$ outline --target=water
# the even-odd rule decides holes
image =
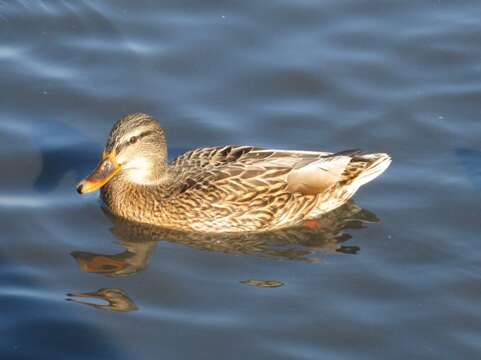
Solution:
[[[480,273],[481,107],[480,7],[478,1],[281,1],[271,2],[163,1],[0,1],[0,168],[0,219],[2,232],[0,244],[0,359],[160,359],[332,359],[479,358],[481,353]],[[184,237],[133,225],[110,218],[102,210],[96,196],[79,197],[74,190],[75,184],[95,166],[110,127],[117,118],[134,111],[149,112],[161,121],[167,132],[172,156],[194,147],[230,144],[248,144],[277,148],[338,151],[349,148],[391,152],[394,161],[387,173],[361,190],[348,207],[325,219],[319,232],[294,231],[276,235],[223,241],[201,237]]]

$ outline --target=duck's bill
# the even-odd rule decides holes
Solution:
[[[86,178],[80,182],[77,186],[77,192],[81,194],[87,193],[95,191],[99,189],[107,183],[121,170],[121,166],[118,164],[113,156],[109,155],[110,156],[104,156],[104,158],[98,165],[94,171]]]

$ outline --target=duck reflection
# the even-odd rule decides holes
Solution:
[[[133,301],[122,289],[112,288],[103,288],[94,292],[90,292],[75,294],[71,293],[67,295],[67,301],[76,302],[74,303],[83,304],[98,309],[122,312],[127,312],[134,311],[138,309]],[[103,304],[98,301],[107,302]],[[86,300],[78,300],[80,299],[88,299]]]
[[[71,252],[81,269],[86,272],[103,274],[110,277],[120,277],[131,276],[144,269],[148,266],[150,258],[159,242],[164,241],[185,245],[199,250],[220,252],[232,254],[240,254],[261,256],[270,258],[309,261],[314,261],[312,255],[322,250],[352,254],[359,252],[358,246],[347,246],[342,243],[352,238],[346,230],[362,228],[365,223],[378,222],[377,217],[372,213],[361,208],[351,201],[343,206],[314,221],[309,222],[299,227],[284,229],[266,233],[220,234],[208,234],[184,232],[131,222],[109,215],[113,224],[111,231],[118,238],[120,243],[126,250],[120,253],[111,255],[79,251]]]
[[[71,253],[81,268],[85,272],[103,274],[110,277],[125,277],[133,275],[147,267],[151,256],[159,241],[146,237],[142,238],[130,237],[126,237],[115,233],[121,228],[115,225],[112,231],[119,239],[120,243],[126,250],[120,253],[111,255],[79,251],[75,251]],[[140,226],[137,224],[130,224],[133,226]]]

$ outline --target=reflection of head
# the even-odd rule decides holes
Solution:
[[[138,309],[134,302],[130,298],[122,289],[114,288],[103,288],[94,292],[90,292],[75,294],[67,294],[67,300],[70,301],[86,305],[99,309],[125,312],[134,311]],[[79,300],[79,298],[86,299],[93,299],[93,301],[86,301]],[[98,303],[98,299],[106,302],[106,304],[102,304]]]

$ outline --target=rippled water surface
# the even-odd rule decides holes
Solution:
[[[408,358],[473,359],[481,358],[481,207],[481,7],[478,1],[376,1],[372,0],[264,1],[20,1],[0,1],[0,220],[1,224],[0,261],[0,359],[404,359]],[[230,144],[247,144],[277,148],[337,151],[349,148],[390,152],[395,160],[387,173],[358,192],[354,202],[322,219],[318,229],[294,229],[277,234],[223,240],[195,235],[186,236],[123,222],[104,214],[96,195],[81,197],[74,192],[75,184],[95,166],[112,123],[129,112],[148,112],[160,120],[167,132],[172,157],[194,147]]]

